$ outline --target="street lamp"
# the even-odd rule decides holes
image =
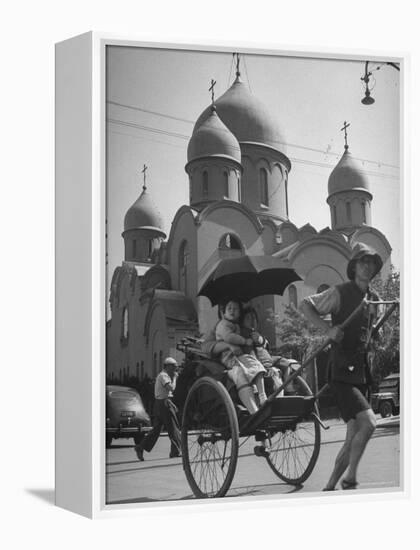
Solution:
[[[365,61],[365,74],[361,78],[365,85],[365,95],[360,102],[365,105],[372,105],[375,101],[373,97],[371,96],[371,92],[375,85],[369,87],[369,80],[373,73],[369,71],[369,61]],[[384,64],[391,66],[400,72],[400,68],[398,64],[391,62],[387,62]],[[379,70],[382,65],[378,65],[374,70]]]

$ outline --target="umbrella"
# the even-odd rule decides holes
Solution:
[[[239,300],[246,302],[258,296],[275,294],[282,295],[286,287],[292,282],[302,280],[294,269],[285,266],[281,259],[270,256],[244,256],[220,260],[199,291],[198,295],[208,297],[213,305],[220,303],[223,299],[234,297]]]

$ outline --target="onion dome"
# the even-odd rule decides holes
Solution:
[[[166,236],[162,229],[162,218],[145,186],[144,185],[143,191],[139,197],[128,210],[124,219],[124,231],[127,231],[135,229],[144,229],[153,231],[158,233],[164,237]]]
[[[253,96],[246,85],[245,85],[238,74],[236,79],[230,88],[220,97],[215,102],[218,114],[220,118],[227,127],[235,136],[239,143],[256,143],[266,145],[275,149],[279,150],[285,142],[276,123],[273,120],[272,116],[265,107],[260,100]],[[208,106],[199,117],[194,128],[194,132],[198,129],[209,116],[212,108]]]
[[[346,145],[344,153],[336,166],[331,173],[328,180],[328,192],[329,196],[342,191],[359,190],[368,192],[370,194],[368,179],[357,166],[356,163],[350,154]]]
[[[227,157],[240,163],[241,159],[241,153],[239,143],[232,133],[220,119],[214,107],[209,110],[207,118],[203,118],[201,125],[196,125],[188,145],[187,157],[189,162],[198,158],[215,156],[220,157]]]

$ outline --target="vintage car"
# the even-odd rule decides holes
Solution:
[[[396,373],[388,376],[381,381],[377,392],[371,394],[371,405],[374,412],[380,414],[383,418],[399,414],[400,404],[400,378],[398,373]]]
[[[108,449],[111,445],[113,439],[122,438],[134,438],[134,442],[137,444],[142,440],[145,432],[150,430],[150,418],[146,411],[140,396],[138,392],[134,389],[129,387],[113,385],[106,385],[106,445]]]

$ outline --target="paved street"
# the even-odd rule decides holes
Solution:
[[[171,500],[183,500],[193,498],[182,468],[181,459],[169,459],[169,439],[163,435],[150,454],[145,453],[145,462],[138,462],[131,439],[114,441],[113,446],[107,450],[106,460],[107,470],[107,504],[114,504]],[[263,458],[256,457],[253,452],[255,441],[251,438],[241,446],[237,469],[228,497],[241,496],[279,494],[285,494],[298,491],[302,493],[317,492],[321,490],[325,483],[333,466],[335,457],[344,439],[345,426],[342,422],[333,419],[326,422],[330,427],[328,431],[321,430],[321,450],[315,469],[303,487],[296,488],[285,484],[274,475]],[[399,484],[400,452],[399,417],[384,419],[378,418],[378,426],[363,458],[359,471],[360,489],[384,489],[397,488]]]

